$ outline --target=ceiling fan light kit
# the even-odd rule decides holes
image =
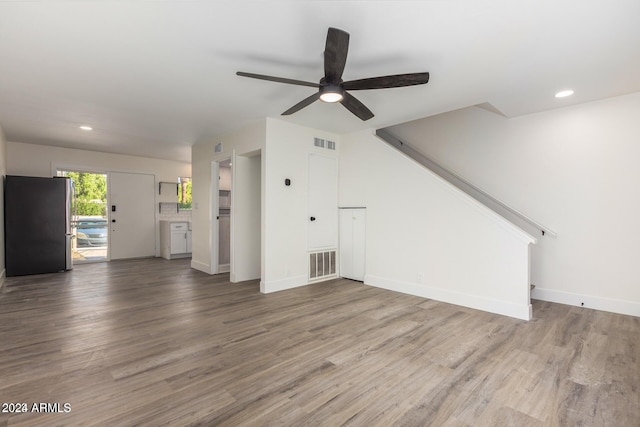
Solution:
[[[317,92],[306,98],[281,114],[290,115],[309,105],[319,99],[324,102],[331,103],[339,102],[351,112],[363,121],[371,119],[374,115],[365,105],[347,91],[392,88],[426,84],[429,80],[429,72],[383,76],[343,82],[342,75],[346,64],[349,42],[349,34],[341,29],[329,28],[327,36],[324,54],[324,67],[325,75],[317,84],[309,82],[291,79],[237,71],[238,76],[289,84],[318,88]]]
[[[344,99],[344,89],[338,85],[326,84],[320,87],[320,97],[319,95],[320,100],[329,103],[333,103],[341,101]]]

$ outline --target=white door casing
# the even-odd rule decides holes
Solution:
[[[220,168],[218,160],[211,163],[211,180],[210,209],[210,222],[211,226],[210,247],[210,274],[219,274],[219,197],[220,179],[219,170]]]
[[[110,259],[119,259],[147,257],[155,256],[155,197],[156,191],[154,175],[131,173],[109,172],[109,204],[108,209],[109,219]]]

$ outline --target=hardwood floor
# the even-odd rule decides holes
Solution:
[[[0,425],[115,425],[332,426],[640,426],[640,318],[535,301],[533,321],[526,322],[366,286],[357,282],[338,280],[267,295],[260,295],[258,281],[230,284],[227,275],[210,276],[188,268],[188,260],[150,259],[83,265],[68,273],[7,279],[0,293],[0,402],[28,404],[28,414],[0,414]],[[34,403],[59,403],[59,412],[31,412]]]

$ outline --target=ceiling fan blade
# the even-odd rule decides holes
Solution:
[[[364,121],[371,119],[374,115],[365,105],[353,96],[346,92],[344,92],[344,96],[341,102],[343,106],[359,118]]]
[[[339,84],[345,67],[348,52],[349,40],[349,33],[342,30],[330,27],[328,30],[324,55],[325,81],[328,83]]]
[[[361,90],[374,89],[393,88],[416,85],[426,84],[429,80],[429,72],[424,72],[422,73],[413,73],[369,78],[344,82],[342,87],[346,90]]]
[[[295,85],[306,86],[310,87],[319,88],[319,83],[314,83],[297,80],[285,78],[269,76],[265,75],[250,73],[242,72],[240,71],[236,73],[239,77],[240,76],[263,80]]]
[[[281,114],[282,115],[290,115],[302,109],[311,104],[318,99],[319,99],[320,94],[321,93],[317,92],[298,103]]]

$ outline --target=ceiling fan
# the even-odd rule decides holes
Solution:
[[[346,91],[391,88],[425,84],[429,81],[429,72],[404,74],[376,77],[343,82],[342,77],[346,62],[349,42],[349,33],[335,28],[329,28],[324,53],[324,77],[317,83],[238,71],[236,75],[240,76],[288,84],[312,87],[318,89],[318,91],[282,113],[282,115],[290,115],[309,105],[318,99],[330,103],[339,102],[352,113],[364,121],[371,119],[374,115],[366,106]]]

